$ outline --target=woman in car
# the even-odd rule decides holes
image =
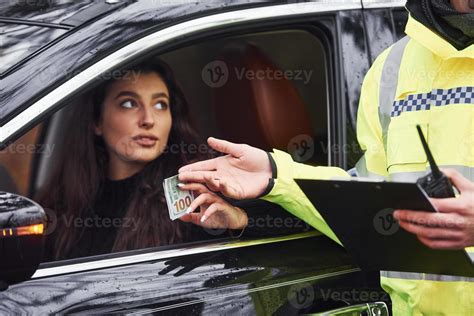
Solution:
[[[193,240],[214,237],[196,225],[206,228],[244,229],[248,221],[245,211],[228,203],[202,186],[193,188],[201,195],[198,202],[200,211],[186,215],[179,220],[170,221],[162,184],[164,179],[176,175],[178,168],[193,161],[209,158],[209,154],[196,153],[196,148],[200,148],[190,121],[187,103],[169,68],[160,61],[152,60],[123,71],[121,78],[108,80],[95,89],[90,95],[90,101],[74,109],[73,119],[66,134],[60,160],[47,184],[39,193],[36,199],[42,206],[55,212],[57,217],[57,227],[52,235],[48,236],[46,256],[48,260],[55,260],[180,243]]]

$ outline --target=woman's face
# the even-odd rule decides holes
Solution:
[[[95,133],[103,137],[107,148],[112,165],[144,165],[160,156],[166,146],[172,124],[172,119],[169,101],[169,92],[164,80],[156,73],[142,73],[127,80],[123,79],[113,82],[107,89],[102,109],[101,119],[96,126]]]

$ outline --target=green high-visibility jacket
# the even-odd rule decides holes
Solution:
[[[372,177],[382,177],[390,181],[414,181],[429,170],[429,165],[416,130],[416,123],[421,125],[436,162],[442,167],[458,169],[469,180],[474,181],[474,44],[460,51],[410,16],[405,32],[408,36],[395,44],[380,55],[367,74],[363,84],[358,113],[357,130],[358,140],[365,154],[357,165],[357,174]],[[381,283],[392,299],[394,315],[474,315],[474,278],[416,273],[404,273],[389,271],[381,271]],[[329,179],[334,177],[349,176],[344,170],[332,167],[314,167],[294,162],[288,154],[274,149],[272,155],[277,167],[277,176],[273,189],[263,199],[279,204],[337,242],[337,238],[311,203],[293,180],[297,178],[306,179]],[[474,248],[470,247],[467,252],[474,260]],[[395,80],[389,78],[395,73]]]

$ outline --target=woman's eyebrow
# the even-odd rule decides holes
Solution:
[[[140,98],[140,96],[136,93],[132,91],[122,91],[114,98],[117,99],[123,96],[129,96],[137,98]],[[162,92],[154,94],[152,96],[153,100],[154,99],[162,97],[169,99],[169,97],[166,93]]]
[[[122,91],[114,98],[117,99],[120,97],[125,96],[129,96],[137,98],[140,98],[140,96],[136,93],[132,91]]]
[[[157,93],[152,95],[153,100],[154,99],[162,97],[164,97],[168,99],[169,99],[169,97],[166,93],[162,92],[161,93]]]

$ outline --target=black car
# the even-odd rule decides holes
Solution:
[[[377,271],[361,271],[344,249],[297,218],[283,221],[269,214],[265,221],[250,224],[269,235],[259,238],[243,235],[240,239],[218,238],[205,241],[42,263],[35,272],[45,236],[55,229],[55,216],[30,200],[44,184],[58,158],[55,154],[67,129],[66,118],[82,95],[126,65],[156,55],[171,66],[192,106],[191,110],[201,137],[216,136],[270,150],[276,148],[291,152],[295,159],[304,163],[351,168],[361,154],[355,138],[356,111],[363,78],[376,56],[402,36],[407,16],[403,1],[305,1],[189,0],[137,1],[7,0],[0,3],[0,191],[9,192],[0,194],[0,259],[3,278],[19,263],[24,277],[14,278],[0,286],[0,314],[93,313],[115,313],[284,315],[313,313],[387,315],[390,308],[390,297],[380,288]],[[48,222],[44,232],[37,237],[13,236],[2,213],[26,206],[33,208],[38,223],[47,216]]]

